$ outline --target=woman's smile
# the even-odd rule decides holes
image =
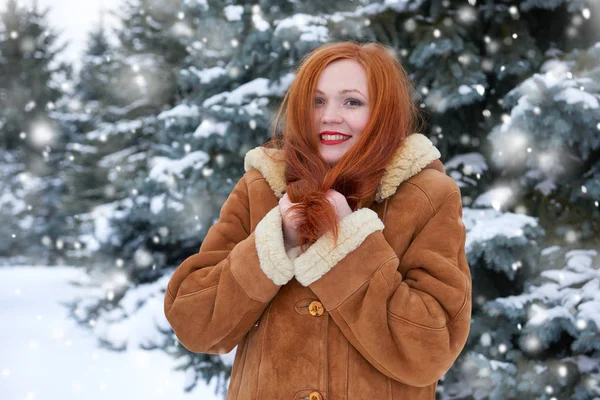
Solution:
[[[320,133],[320,142],[325,145],[335,145],[344,142],[348,140],[353,136],[343,134],[339,132],[331,131],[325,131]]]

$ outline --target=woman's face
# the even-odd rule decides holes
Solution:
[[[319,151],[324,160],[331,165],[335,164],[357,141],[368,121],[370,114],[366,71],[357,61],[346,59],[331,62],[323,71],[318,82],[314,101],[316,130],[318,135]],[[344,135],[345,140],[341,141],[332,137],[328,138],[322,136],[323,134]]]

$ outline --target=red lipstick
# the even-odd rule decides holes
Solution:
[[[352,136],[344,134],[340,132],[332,131],[324,131],[319,134],[320,138],[320,142],[325,145],[335,145],[347,141]],[[328,135],[341,135],[347,137],[347,139],[335,140],[325,140],[320,136],[325,134]]]

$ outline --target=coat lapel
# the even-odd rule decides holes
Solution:
[[[444,167],[439,159],[441,155],[439,151],[424,134],[415,133],[407,137],[403,146],[398,149],[390,164],[385,170],[376,192],[369,198],[362,202],[359,208],[368,207],[375,201],[379,204],[394,194],[401,183],[417,174],[424,169],[433,168],[445,173]],[[285,164],[283,160],[283,151],[279,149],[270,149],[259,146],[247,152],[244,161],[244,168],[246,172],[253,168],[257,169],[264,177],[278,199],[284,195],[286,187],[285,174]],[[265,154],[265,152],[271,156],[281,161],[274,161]]]

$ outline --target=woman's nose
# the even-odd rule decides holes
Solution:
[[[342,118],[339,111],[336,107],[332,105],[328,105],[328,106],[322,108],[321,121],[323,123],[338,123],[342,122]]]

